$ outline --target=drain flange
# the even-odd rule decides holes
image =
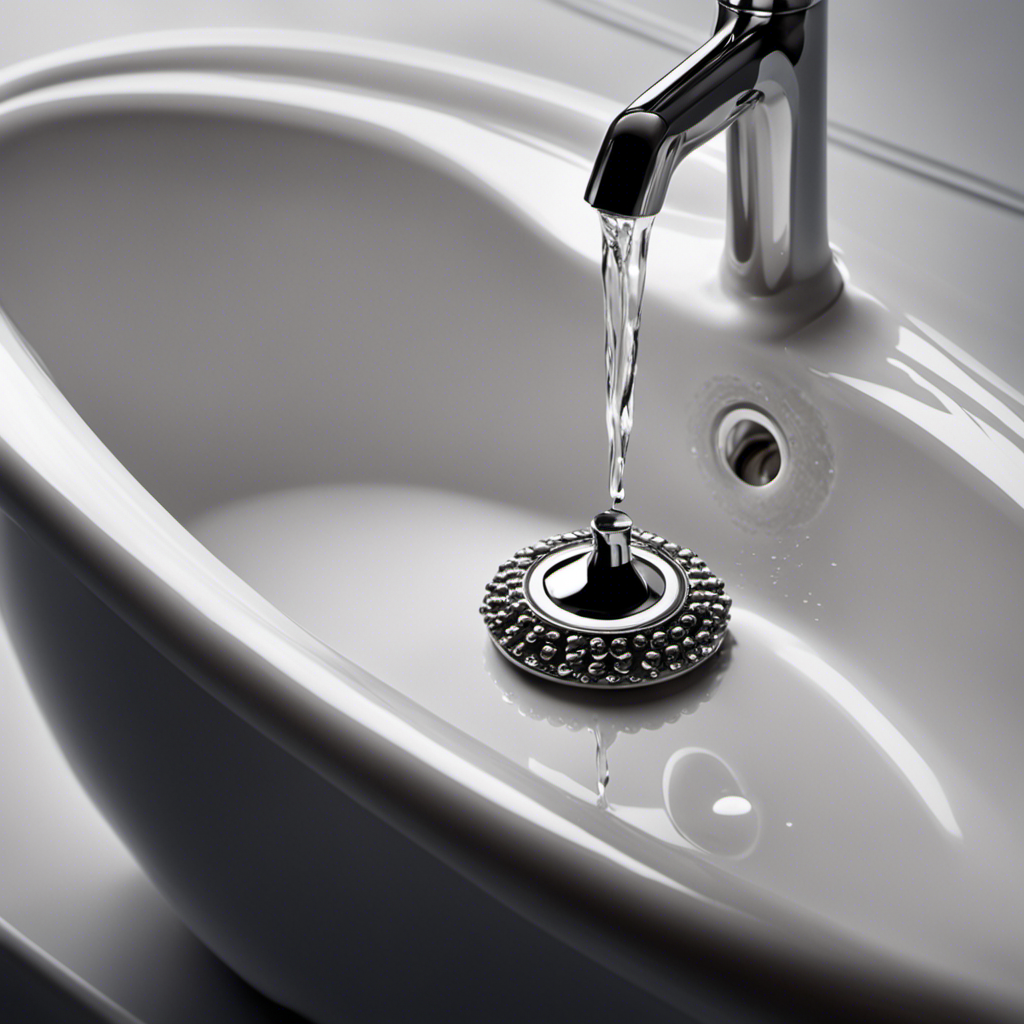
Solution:
[[[545,584],[592,552],[588,531],[579,530],[542,540],[520,550],[500,566],[486,590],[481,612],[493,641],[507,658],[526,671],[564,684],[594,688],[632,688],[667,681],[697,667],[718,652],[727,628],[731,603],[721,579],[712,574],[703,560],[691,551],[650,532],[635,532],[629,545],[634,562],[651,583],[652,598],[638,610],[615,618],[582,614],[558,602]]]

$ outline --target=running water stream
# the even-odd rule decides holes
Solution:
[[[606,367],[606,420],[609,444],[609,492],[613,506],[623,501],[625,459],[633,424],[634,385],[642,300],[644,289],[649,238],[654,218],[620,217],[600,212],[603,243],[602,262]],[[598,807],[607,807],[606,792],[610,779],[607,745],[598,726],[595,730]]]
[[[641,308],[645,279],[649,236],[654,221],[653,217],[640,218],[620,217],[600,212],[603,241],[602,274],[604,290],[604,312],[606,367],[606,419],[609,443],[609,491],[613,506],[623,501],[625,459],[633,424],[633,397]]]
[[[608,803],[606,793],[610,780],[610,770],[608,756],[608,750],[611,740],[606,740],[600,722],[596,722],[594,726],[594,734],[596,743],[595,758],[597,777],[596,789],[598,798],[597,805],[602,810],[607,809]],[[611,739],[615,739],[613,733]]]

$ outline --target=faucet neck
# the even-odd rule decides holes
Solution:
[[[823,309],[837,296],[843,285],[829,245],[827,225],[827,104],[826,100],[827,0],[819,0],[814,5],[795,12],[765,16],[738,14],[724,4],[720,8],[722,20],[749,18],[762,24],[768,51],[758,62],[757,101],[729,126],[726,137],[728,193],[726,246],[722,266],[724,283],[736,293],[761,297],[785,294],[796,307],[806,309],[809,300]]]
[[[802,11],[822,1],[820,0],[718,0],[720,6],[747,13],[774,14],[792,13]]]
[[[587,200],[598,209],[622,216],[651,216],[661,209],[671,177],[682,158],[722,130],[727,130],[728,191],[726,248],[722,265],[723,285],[735,296],[775,299],[803,314],[820,312],[834,300],[843,286],[828,243],[826,191],[826,82],[827,0],[719,0],[719,18],[711,40],[635,101],[610,126],[588,186]]]

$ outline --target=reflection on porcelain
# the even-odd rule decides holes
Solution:
[[[730,659],[731,641],[727,638],[714,659],[686,676],[658,687],[627,693],[554,689],[549,683],[531,678],[488,653],[488,671],[506,700],[526,717],[542,720],[555,727],[563,727],[575,732],[585,728],[595,739],[596,794],[598,806],[608,809],[608,788],[611,777],[609,750],[620,733],[634,734],[642,730],[655,730],[666,724],[677,721],[681,715],[691,715],[711,697],[726,671]],[[530,762],[542,767],[541,762]]]
[[[702,852],[736,858],[747,857],[756,845],[760,829],[757,811],[743,791],[740,782],[726,763],[710,751],[694,748],[685,748],[674,753],[665,766],[663,783],[665,806],[673,825],[686,840]]]
[[[712,813],[723,816],[731,817],[751,814],[754,806],[744,796],[726,795],[718,798],[712,805]]]
[[[496,896],[537,924],[689,1012],[732,1022],[752,1013],[819,1018],[905,1006],[927,1019],[1012,1019],[1024,1005],[1020,716],[1021,461],[1018,339],[915,276],[898,231],[883,252],[832,219],[852,281],[839,301],[802,333],[767,341],[755,309],[733,304],[718,282],[724,169],[711,143],[680,168],[652,244],[645,312],[644,440],[630,456],[636,518],[691,541],[727,579],[736,602],[727,672],[629,706],[554,704],[486,649],[476,615],[479,582],[514,547],[577,525],[581,499],[601,478],[598,240],[592,211],[578,198],[612,105],[527,77],[377,43],[222,32],[99,46],[4,72],[0,105],[0,193],[6,198],[0,261],[0,487],[4,616],[41,705],[79,775],[182,916],[236,971],[315,1020],[354,1000],[398,999],[373,983],[378,956],[423,966],[400,995],[467,999],[454,970],[473,958],[503,1000],[528,999],[529,985],[478,940]],[[760,403],[807,461],[806,490],[782,473],[758,504],[727,482],[710,440],[724,400]],[[360,929],[360,960],[323,956],[312,935],[343,949],[362,914],[412,922],[408,929]],[[614,743],[605,800],[596,794],[593,733]],[[911,208],[913,182],[893,178],[890,194]],[[451,906],[478,913],[479,930],[461,928]]]
[[[921,333],[901,325],[894,351],[904,358],[888,357],[887,363],[907,377],[915,388],[901,387],[860,379],[836,372],[823,374],[864,394],[909,420],[914,426],[925,431],[986,477],[1018,505],[1024,507],[1024,420],[1005,402],[967,372],[967,365],[1019,406],[1024,406],[1024,396],[979,366],[974,359],[960,367],[951,357],[961,350],[947,342],[950,355],[945,354],[924,336],[941,337],[919,321],[915,321]],[[984,418],[986,413],[1009,431],[1009,436]],[[981,408],[975,412],[963,398]],[[940,379],[938,383],[926,376],[926,372]],[[932,401],[918,397],[923,391]],[[964,398],[953,397],[957,391]]]
[[[814,685],[818,687],[863,729],[876,748],[896,766],[942,828],[955,838],[962,839],[962,834],[941,783],[922,756],[888,719],[872,704],[856,686],[793,635],[748,610],[742,613],[748,628],[759,631],[772,646],[777,657],[793,666]]]

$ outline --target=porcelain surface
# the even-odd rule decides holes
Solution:
[[[183,1021],[216,1021],[220,1024],[295,1024],[295,1017],[257,994],[199,943],[149,881],[79,785],[40,714],[4,627],[0,624],[0,818],[5,824],[0,852],[0,1003],[6,1020],[68,1024],[179,1024]],[[54,1007],[52,993],[37,990],[22,968],[27,960],[49,984],[68,995],[69,1005]]]
[[[755,306],[740,308],[717,287],[725,159],[713,146],[687,161],[652,237],[627,508],[640,523],[703,553],[735,598],[730,643],[699,679],[627,700],[556,691],[520,676],[493,651],[475,613],[485,581],[515,547],[583,524],[599,504],[602,485],[599,230],[581,194],[612,103],[523,74],[386,44],[225,31],[108,46],[15,69],[0,85],[0,191],[7,207],[0,251],[0,500],[18,528],[6,524],[5,614],[43,708],[86,785],[185,920],[223,959],[272,996],[322,1021],[375,1003],[316,937],[366,929],[376,906],[410,910],[387,866],[434,854],[454,869],[409,915],[431,929],[467,878],[484,889],[508,935],[521,934],[499,901],[700,1020],[738,1020],[874,1012],[896,1019],[1012,1019],[1022,1011],[1019,617],[1024,491],[1024,368],[1015,330],[944,282],[942,253],[925,269],[913,265],[920,238],[874,233],[894,190],[871,196],[873,167],[834,159],[832,234],[849,278],[841,301],[815,323],[780,339]],[[766,411],[787,435],[789,467],[769,488],[750,489],[732,476],[714,447],[720,415],[739,404]],[[903,186],[925,233],[940,223],[1020,247],[1018,219],[913,182]],[[408,983],[427,1005],[449,981],[442,949]],[[479,961],[497,992],[531,961]],[[599,796],[597,746],[611,779]],[[442,932],[467,957],[469,936]]]

